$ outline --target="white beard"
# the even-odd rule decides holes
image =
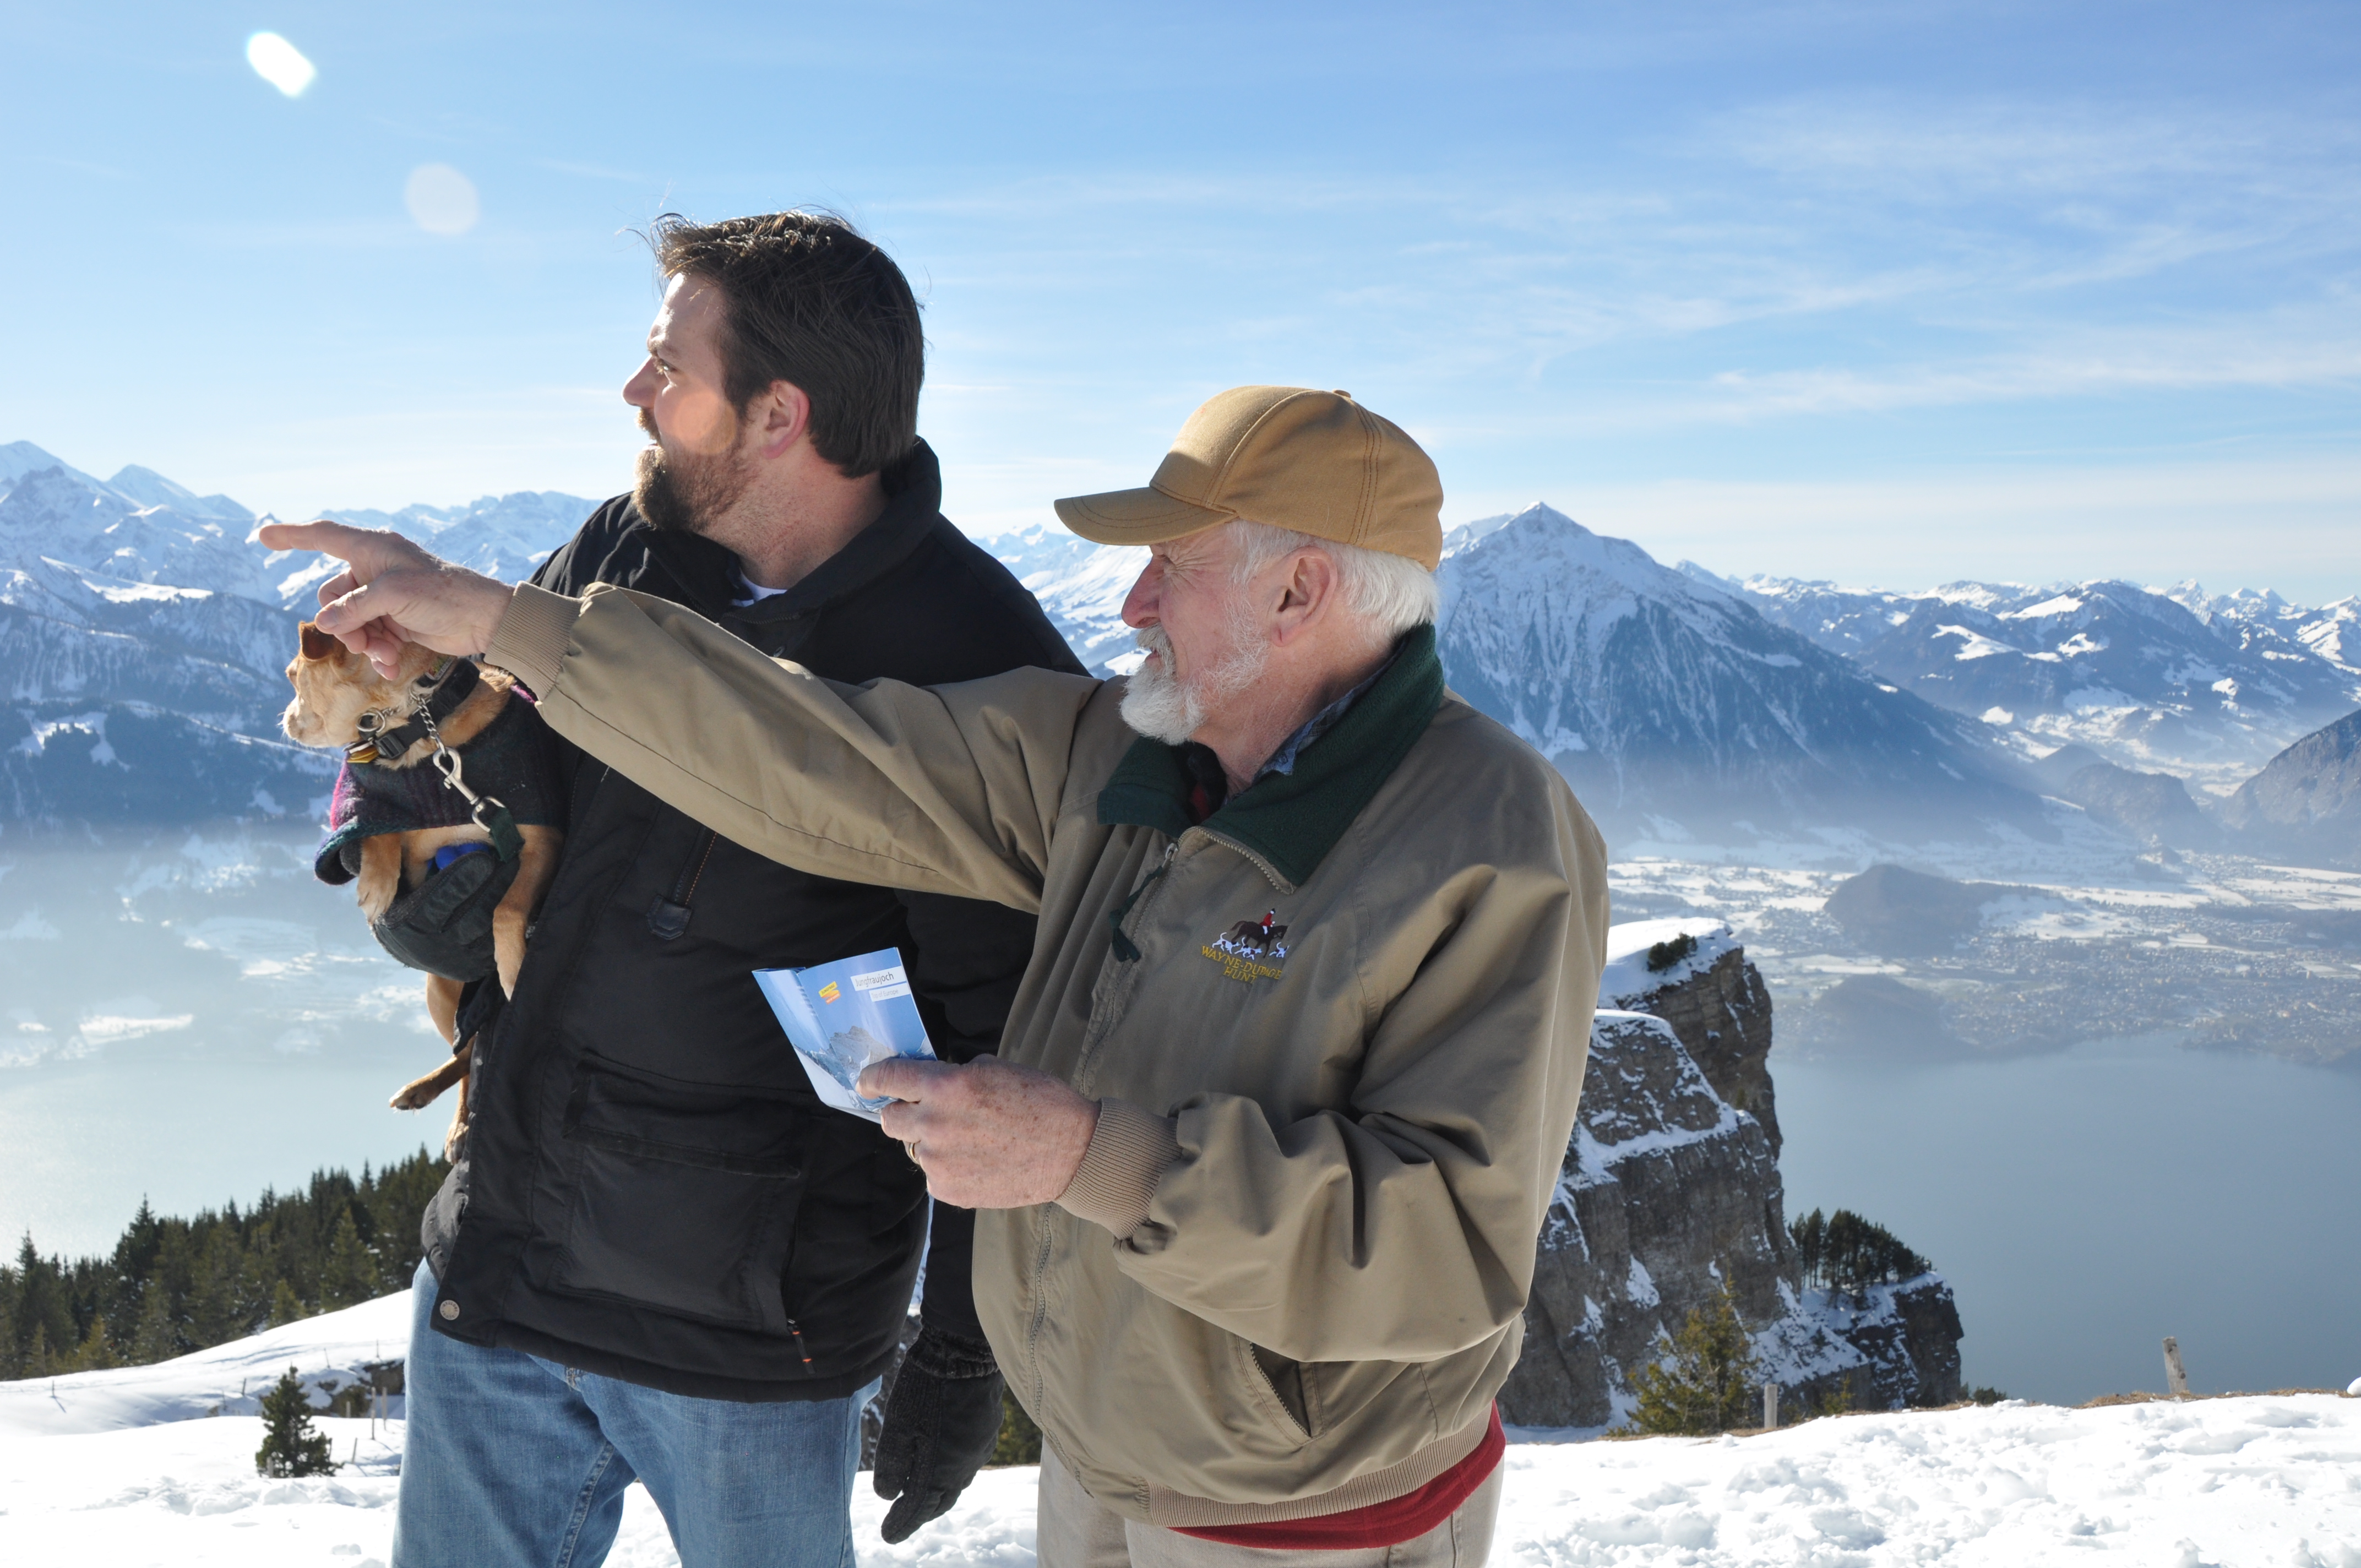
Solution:
[[[1173,660],[1170,640],[1160,625],[1137,631],[1136,643],[1157,657],[1142,663],[1128,678],[1120,713],[1125,722],[1137,733],[1172,746],[1186,742],[1204,723],[1210,703],[1245,691],[1262,676],[1268,661],[1268,642],[1253,637],[1248,616],[1234,614],[1229,650],[1216,664],[1185,683],[1171,674]]]

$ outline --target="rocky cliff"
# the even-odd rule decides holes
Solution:
[[[1782,1145],[1767,1058],[1773,1044],[1771,997],[1758,970],[1748,961],[1725,924],[1693,919],[1636,922],[1612,927],[1600,994],[1600,1007],[1646,1013],[1664,1020],[1719,1098],[1761,1123],[1774,1157]]]
[[[1500,1398],[1504,1419],[1521,1427],[1601,1428],[1619,1422],[1635,1404],[1629,1376],[1661,1354],[1664,1338],[1728,1282],[1768,1379],[1779,1382],[1788,1409],[1812,1409],[1842,1391],[1858,1409],[1945,1403],[1958,1396],[1960,1325],[1949,1286],[1937,1275],[1869,1288],[1859,1300],[1806,1290],[1784,1219],[1770,1080],[1771,1003],[1761,979],[1725,925],[1688,919],[1616,927],[1596,1025],[1581,1108],[1542,1238],[1522,1356]]]

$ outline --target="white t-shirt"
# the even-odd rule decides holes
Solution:
[[[755,584],[746,577],[741,570],[739,575],[743,596],[733,599],[733,608],[744,608],[789,591],[785,588],[769,587]]]

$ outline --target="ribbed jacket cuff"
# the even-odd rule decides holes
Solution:
[[[573,626],[584,608],[582,600],[549,592],[528,583],[518,585],[483,656],[485,662],[510,672],[522,681],[537,697],[548,696],[557,685],[560,667],[570,642]]]
[[[1068,1188],[1054,1201],[1077,1217],[1106,1228],[1119,1240],[1132,1234],[1147,1219],[1151,1198],[1166,1169],[1180,1157],[1174,1123],[1120,1099],[1101,1099],[1095,1130]]]

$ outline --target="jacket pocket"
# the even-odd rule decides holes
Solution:
[[[1317,1425],[1316,1414],[1309,1406],[1303,1368],[1297,1363],[1247,1342],[1233,1337],[1243,1375],[1259,1410],[1278,1426],[1290,1448],[1309,1442]]]
[[[584,1058],[562,1122],[567,1209],[560,1258],[552,1283],[563,1289],[619,1300],[707,1322],[786,1336],[794,1331],[782,1301],[782,1279],[805,1183],[802,1117],[778,1101],[750,1098],[742,1090],[692,1084],[627,1068],[594,1055]]]

